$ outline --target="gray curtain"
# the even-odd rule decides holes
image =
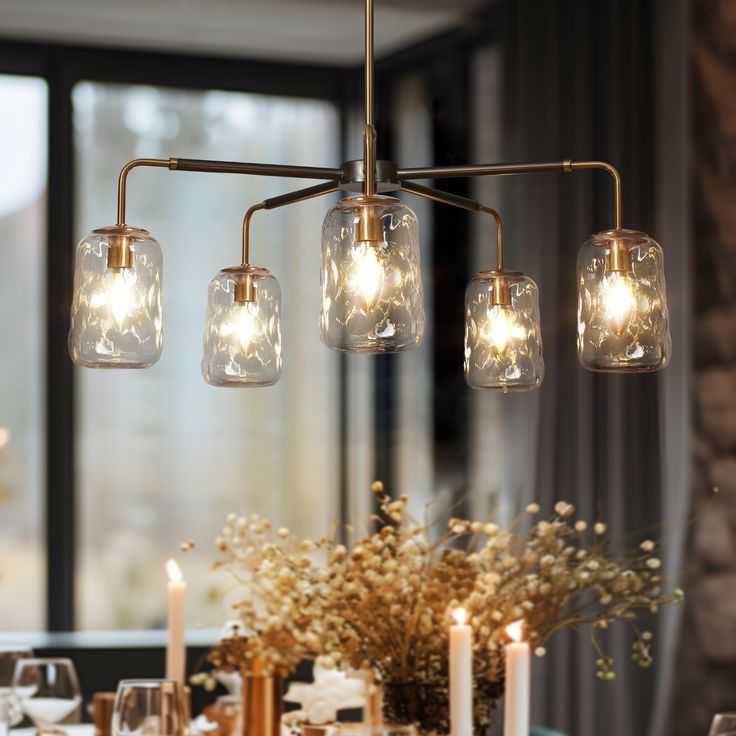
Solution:
[[[475,452],[476,467],[487,453],[506,469],[495,471],[493,496],[509,516],[534,499],[547,510],[560,498],[575,504],[583,518],[607,521],[617,550],[631,549],[660,525],[671,570],[679,567],[687,509],[688,470],[687,217],[684,88],[684,1],[640,0],[502,0],[500,6],[499,54],[482,54],[476,72],[476,96],[484,83],[501,108],[490,110],[500,125],[500,136],[476,136],[475,159],[521,161],[601,158],[614,163],[622,173],[624,226],[648,232],[665,247],[676,359],[667,371],[652,375],[616,376],[587,373],[579,367],[576,354],[576,253],[588,235],[613,226],[613,191],[607,176],[601,173],[548,174],[480,184],[476,194],[498,205],[506,221],[510,266],[528,272],[540,286],[546,377],[542,390],[528,395],[482,398],[473,409],[474,436],[483,438]],[[596,734],[658,735],[666,733],[667,700],[677,618],[669,614],[642,622],[655,633],[655,667],[642,671],[630,662],[632,635],[624,624],[612,628],[603,643],[617,662],[617,679],[606,684],[596,679],[595,655],[585,633],[567,632],[551,641],[547,656],[534,664],[534,722],[577,736]],[[474,486],[486,484],[489,476],[474,472]],[[495,79],[482,69],[494,64],[499,68]],[[481,229],[479,243],[487,242],[488,233]]]

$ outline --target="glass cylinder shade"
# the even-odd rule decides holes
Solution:
[[[160,358],[162,347],[161,285],[162,273],[162,253],[158,243],[146,230],[124,226],[114,226],[95,230],[79,242],[76,251],[74,290],[68,346],[71,358],[78,365],[96,368],[145,368],[155,363]]]
[[[628,372],[652,371],[662,368],[670,361],[671,349],[662,248],[645,233],[628,230],[617,230],[595,234],[581,247],[578,257],[578,354],[582,366],[595,371]]]
[[[504,392],[530,390],[541,386],[544,375],[538,292],[535,282],[522,273],[502,271],[479,272],[466,289],[465,353],[464,366],[466,381],[471,388],[496,390]]]
[[[209,284],[202,366],[203,377],[211,385],[226,387],[256,387],[273,385],[278,381],[282,370],[280,309],[281,291],[277,279],[266,269],[249,266],[239,266],[220,271]]]
[[[320,327],[321,339],[331,348],[341,351],[372,353],[403,351],[418,347],[423,337],[425,321],[421,278],[417,220],[413,211],[396,198],[382,196],[366,197],[358,196],[342,200],[328,212],[323,226],[321,280],[322,297]]]

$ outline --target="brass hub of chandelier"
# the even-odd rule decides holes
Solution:
[[[365,183],[365,170],[363,158],[344,163],[341,168],[342,174],[339,184],[341,190],[351,192],[363,192]],[[396,162],[384,160],[377,160],[375,169],[376,175],[375,183],[377,194],[399,190],[400,186]]]

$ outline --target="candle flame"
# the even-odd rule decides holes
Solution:
[[[173,559],[169,559],[166,564],[166,567],[170,582],[177,583],[181,582],[183,579],[183,574],[181,569],[177,562]]]
[[[463,625],[466,623],[468,615],[466,610],[463,608],[458,608],[453,612],[453,616],[458,625]]]
[[[511,624],[506,627],[506,633],[513,641],[518,643],[522,640],[524,620],[520,620]]]

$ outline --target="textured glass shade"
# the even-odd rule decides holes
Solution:
[[[658,370],[669,362],[671,349],[662,248],[645,233],[627,230],[600,232],[581,247],[578,257],[578,355],[583,366],[594,371],[632,372]]]
[[[377,196],[369,198],[358,196],[343,200],[329,211],[323,224],[321,280],[322,297],[320,327],[322,340],[334,350],[369,353],[394,352],[411,349],[420,345],[423,336],[425,320],[423,305],[417,218],[411,210],[396,198]]]
[[[203,350],[202,373],[206,381],[214,386],[249,387],[268,386],[278,382],[282,368],[280,309],[281,290],[277,280],[268,270],[251,266],[239,266],[220,271],[211,281],[209,287]],[[240,301],[251,288],[249,301]]]
[[[162,342],[161,295],[162,255],[159,244],[147,231],[136,228],[114,226],[93,231],[78,244],[76,251],[74,289],[68,345],[71,358],[78,365],[99,368],[143,368],[154,364],[161,356]]]
[[[505,392],[535,389],[541,385],[544,375],[544,367],[539,312],[538,290],[533,280],[521,273],[488,271],[480,273],[471,281],[466,290],[465,353],[464,365],[466,381],[472,388],[497,390]]]

